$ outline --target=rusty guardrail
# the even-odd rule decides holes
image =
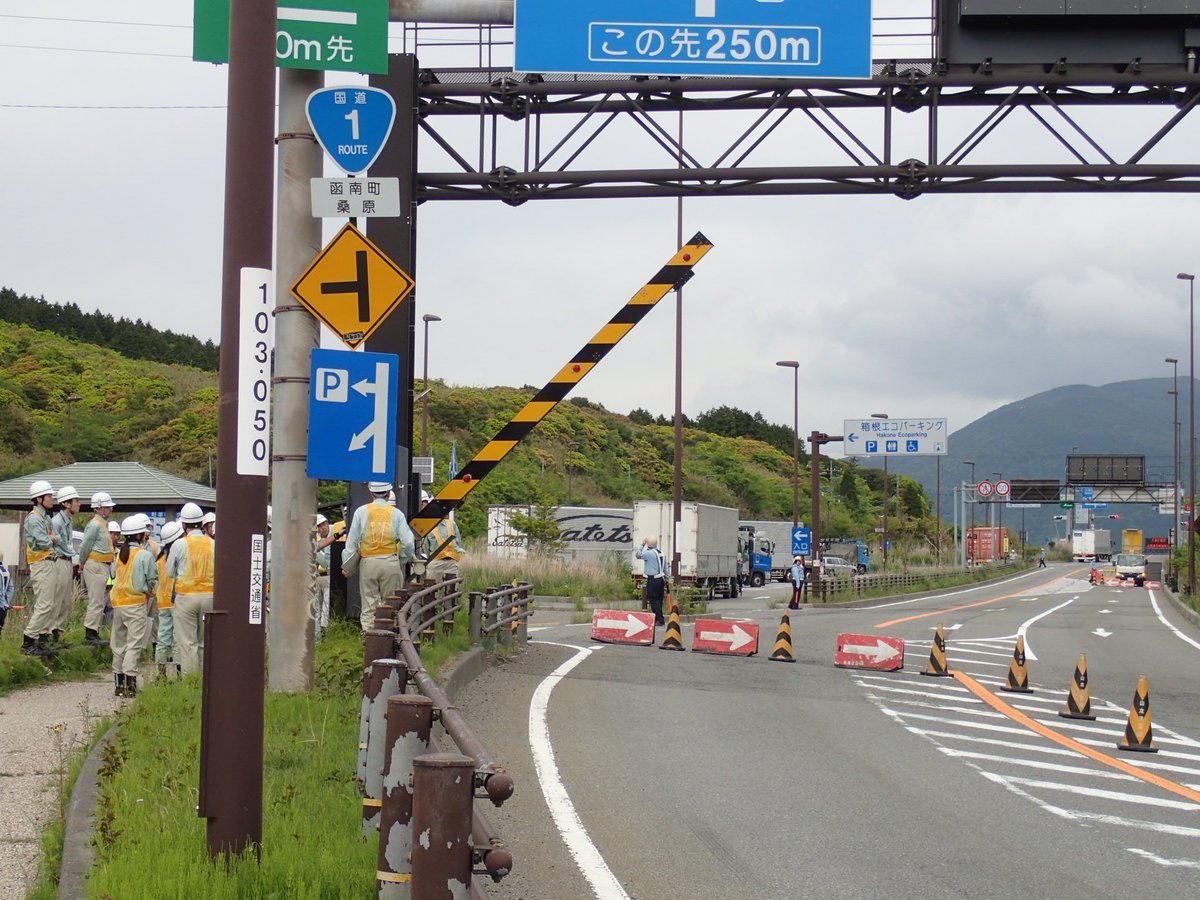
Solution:
[[[882,588],[909,587],[928,583],[942,577],[962,574],[964,570],[960,568],[951,569],[935,569],[923,571],[891,574],[868,574],[849,577],[825,576],[819,581],[814,599],[820,602],[828,602],[829,598],[844,595],[864,596],[867,592]],[[1004,563],[993,566],[982,566],[978,568],[1000,573],[1020,568],[1016,563]]]
[[[472,732],[460,713],[422,665],[417,642],[434,640],[453,629],[454,617],[464,606],[461,576],[410,584],[376,608],[375,628],[364,635],[364,694],[360,720],[358,780],[363,793],[363,835],[378,827],[380,835],[376,885],[378,898],[445,897],[448,884],[481,899],[487,895],[472,875],[485,875],[497,882],[512,869],[512,854],[473,800],[479,790],[498,807],[514,793],[513,780]],[[519,637],[530,614],[530,583],[519,583],[510,587],[472,593],[465,598],[472,639],[513,644]],[[433,722],[438,721],[462,755],[430,753]],[[407,693],[410,681],[420,693]],[[414,843],[413,834],[424,836]]]

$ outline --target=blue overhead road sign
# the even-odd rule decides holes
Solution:
[[[895,418],[882,419],[871,417],[844,421],[844,436],[843,451],[846,456],[905,455],[947,455],[948,431],[947,419],[942,418],[905,419]]]
[[[593,0],[587,3],[558,0],[519,0],[515,12],[515,68],[521,71],[628,74],[869,78],[871,74],[871,0],[655,0]]]
[[[308,456],[306,470],[307,477],[361,482],[374,481],[394,481],[395,471],[399,356],[390,354],[315,349],[311,354]]]
[[[319,89],[309,95],[306,105],[306,113],[317,140],[336,164],[351,176],[365,172],[378,156],[385,144],[394,123],[396,109],[394,99],[384,90],[363,86],[343,86]]]

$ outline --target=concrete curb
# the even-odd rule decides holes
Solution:
[[[477,645],[452,660],[450,665],[440,673],[441,686],[450,700],[454,702],[461,691],[486,670],[488,663],[488,657],[483,647]]]
[[[1174,607],[1178,613],[1194,625],[1200,627],[1200,615],[1176,596],[1171,590],[1164,585],[1161,589],[1162,595],[1168,599]]]
[[[58,897],[62,900],[76,900],[87,897],[87,881],[94,859],[93,837],[98,799],[98,774],[101,764],[101,753],[116,735],[117,727],[115,722],[89,752],[77,776],[68,806],[64,826],[64,842],[59,872]]]

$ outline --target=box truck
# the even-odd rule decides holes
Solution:
[[[739,528],[743,534],[753,533],[755,554],[759,559],[756,566],[749,568],[749,580],[753,586],[761,586],[765,580],[785,581],[789,579],[793,557],[791,551],[792,526],[790,521],[758,520],[740,520]],[[757,574],[761,574],[762,580],[758,580]]]
[[[717,595],[728,597],[737,597],[738,513],[737,509],[685,501],[681,506],[681,518],[678,531],[680,561],[677,585],[697,587],[708,600]],[[644,539],[654,536],[669,566],[674,554],[674,510],[672,501],[635,501],[633,508],[632,547],[630,558],[634,581],[640,588],[644,578],[643,562],[634,555]]]
[[[1080,529],[1072,532],[1072,557],[1077,562],[1088,562],[1109,560],[1112,554],[1111,539],[1110,533],[1106,530],[1094,529]]]
[[[598,508],[565,506],[554,509],[554,518],[560,530],[559,540],[565,545],[560,558],[576,561],[597,561],[606,553],[617,552],[624,558],[632,546],[632,508]],[[517,514],[532,516],[536,510],[531,505],[498,505],[488,507],[488,529],[486,553],[503,558],[524,558],[528,552],[526,536],[512,526],[512,517]]]

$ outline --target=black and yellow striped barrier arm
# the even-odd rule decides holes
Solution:
[[[694,235],[557,374],[464,466],[455,479],[449,482],[411,520],[410,525],[419,538],[423,538],[460,503],[495,466],[551,412],[554,408],[667,293],[682,286],[692,277],[694,265],[707,254],[712,244],[702,233]]]

